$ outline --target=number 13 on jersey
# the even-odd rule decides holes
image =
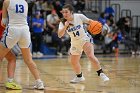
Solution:
[[[16,13],[24,13],[24,6],[20,4],[16,4]]]

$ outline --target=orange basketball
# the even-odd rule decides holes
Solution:
[[[102,30],[102,24],[100,22],[96,21],[90,21],[90,22],[87,28],[90,33],[94,35],[99,34]]]

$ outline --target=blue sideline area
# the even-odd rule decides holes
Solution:
[[[42,54],[43,53],[45,55],[56,55],[57,51],[56,49],[52,47],[48,47],[46,44],[42,43],[40,49]]]

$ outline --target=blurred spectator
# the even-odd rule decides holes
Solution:
[[[54,8],[54,7],[51,1],[46,1],[44,0],[43,5],[42,3],[42,8],[44,11],[43,16],[44,14],[44,18],[46,18],[46,15],[51,14],[51,12]]]
[[[98,21],[102,23],[103,26],[105,24],[107,20],[106,19],[106,15],[103,11],[103,13],[101,13],[99,19],[98,17]]]
[[[131,18],[129,17],[123,17],[121,18],[120,18],[118,22],[116,24],[118,28],[119,29],[128,33],[129,35],[130,29]],[[123,33],[123,32],[122,31],[122,33]]]
[[[109,32],[105,37],[105,41],[102,47],[103,49],[103,53],[106,54],[106,51],[109,49],[110,50],[109,53],[112,53],[112,46],[113,36],[113,32]]]
[[[113,49],[116,55],[117,56],[118,56],[119,50],[119,45],[122,41],[123,37],[122,38],[122,33],[119,31],[115,32],[114,32],[112,45],[112,49]]]
[[[129,49],[132,54],[136,54],[137,50],[137,46],[134,40],[133,40],[127,33],[123,34],[123,39],[124,37],[123,42],[128,49],[128,51]]]
[[[128,51],[129,49],[132,54],[136,54],[137,48],[135,41],[130,35],[129,33],[130,31],[130,18],[128,17],[122,17],[124,18],[120,18],[116,25],[117,25],[119,31],[120,30],[121,31],[123,38],[123,42],[128,49]]]
[[[58,37],[57,30],[56,30],[52,32],[52,37],[53,47],[54,45],[57,49],[57,55],[63,56],[62,55],[62,49],[63,43],[61,39],[61,38]]]
[[[122,36],[121,32],[117,31],[119,32],[115,32],[111,31],[105,36],[105,45],[103,45],[103,53],[107,53],[106,52],[109,48],[109,53],[112,53],[114,50],[115,54],[117,54],[118,56],[119,48],[118,50],[119,44],[122,40]]]
[[[104,12],[105,12],[106,15],[107,13],[107,18],[110,14],[114,16],[115,14],[115,12],[113,8],[111,7],[106,7]]]
[[[102,30],[102,35],[104,36],[108,33],[110,32],[110,27],[109,29],[110,21],[107,21],[106,18],[106,14],[105,13],[101,13],[99,19],[98,17],[98,21],[102,23],[103,27]]]
[[[53,2],[54,10],[55,8],[57,15],[58,13],[59,18],[62,18],[62,15],[60,11],[62,10],[62,5],[60,1],[61,0],[55,0],[57,1],[54,0]]]
[[[51,14],[50,13],[47,17],[47,22],[48,30],[48,34],[51,35],[53,31],[56,32],[53,30],[57,30],[58,25],[60,20],[55,10],[53,10],[52,9]]]
[[[68,51],[70,47],[70,39],[69,35],[66,34],[61,38],[58,37],[57,30],[52,33],[52,37],[53,47],[54,45],[57,49],[57,55],[62,56],[64,53],[65,55],[68,54]],[[63,54],[62,48],[65,46],[66,47],[65,51],[66,50]]]
[[[33,6],[36,6],[34,5],[35,3],[34,2],[36,1],[32,2],[34,1],[29,1],[28,4],[28,16],[32,16],[33,12]]]
[[[136,34],[136,41],[137,47],[140,47],[140,29],[139,29]],[[137,54],[140,54],[140,51],[137,51]]]
[[[76,9],[75,12],[82,12],[85,8],[85,0],[74,0],[73,3],[74,8]]]
[[[33,56],[37,56],[41,57],[43,55],[40,51],[40,46],[42,42],[42,33],[44,29],[44,19],[41,18],[41,15],[39,11],[37,11],[35,15],[35,18],[32,19],[32,31],[33,29],[32,37],[33,51]]]
[[[140,27],[136,34],[136,41],[137,45],[140,45]]]
[[[107,26],[109,26],[111,31],[114,31],[112,30],[116,28],[116,26],[114,20],[114,16],[111,14],[108,15],[110,16],[106,17],[107,22],[109,22],[109,25]]]
[[[66,0],[59,0],[62,6],[64,6]]]
[[[43,2],[43,0],[37,0],[35,3],[35,11],[41,11],[42,10],[42,6],[41,6]]]
[[[67,55],[70,47],[71,46],[70,41],[71,41],[69,35],[67,34],[65,34],[61,39],[63,43],[63,46],[67,47],[66,48],[66,50],[63,54]]]
[[[126,17],[125,18],[125,26],[124,27],[126,28],[124,28],[127,33],[130,33],[131,19],[132,18],[128,16]]]
[[[108,26],[114,26],[115,25],[114,18],[113,20],[114,16],[111,14],[110,13],[108,17],[105,18],[110,21],[110,25]]]
[[[110,32],[110,28],[107,23],[103,25],[101,34],[103,35],[101,36],[105,36]]]

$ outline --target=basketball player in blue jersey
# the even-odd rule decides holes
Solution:
[[[84,51],[87,56],[91,62],[94,68],[96,69],[98,76],[102,77],[101,78],[104,82],[109,81],[109,78],[104,74],[102,69],[100,65],[100,63],[96,57],[95,57],[94,53],[94,49],[91,38],[88,33],[85,29],[83,23],[89,24],[92,20],[88,18],[82,14],[77,14],[73,13],[73,7],[71,5],[67,4],[68,5],[64,5],[62,9],[62,13],[64,18],[59,24],[58,32],[58,36],[61,38],[66,32],[70,35],[71,40],[70,57],[71,64],[75,73],[76,73],[76,77],[72,80],[69,82],[73,83],[77,83],[85,80],[85,79],[82,72],[81,71],[81,66],[79,62],[82,52]]]
[[[1,23],[4,27],[7,24],[6,30],[4,35],[0,43],[0,60],[2,60],[5,56],[11,49],[14,45],[18,43],[18,44],[21,49],[22,54],[24,61],[27,65],[29,69],[33,75],[36,81],[34,88],[39,89],[44,89],[44,85],[41,79],[40,78],[39,71],[38,73],[37,67],[33,60],[32,59],[32,55],[29,47],[31,43],[30,33],[29,28],[27,23],[27,19],[28,5],[26,1],[24,0],[5,0],[3,4],[2,14],[2,19]]]

